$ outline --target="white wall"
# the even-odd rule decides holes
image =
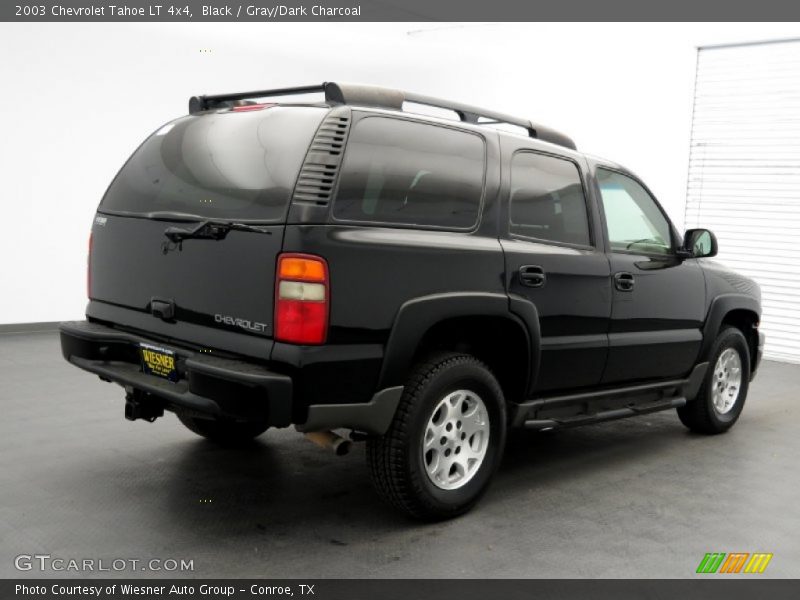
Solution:
[[[0,231],[0,324],[81,318],[85,303],[85,255],[89,228],[96,205],[117,169],[143,138],[162,123],[185,112],[189,95],[340,80],[393,86],[465,101],[524,116],[564,130],[575,138],[580,149],[622,162],[646,180],[680,226],[683,218],[696,46],[702,44],[800,36],[797,24],[511,24],[501,25],[361,24],[0,24],[0,28],[0,167],[3,225]]]

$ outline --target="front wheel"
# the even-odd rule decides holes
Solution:
[[[506,412],[502,390],[490,370],[480,361],[469,355],[448,353],[438,355],[417,365],[410,376],[393,422],[385,435],[369,439],[367,443],[367,458],[373,482],[380,496],[407,514],[420,519],[435,520],[454,517],[469,510],[485,491],[501,459],[506,436]]]
[[[691,430],[699,433],[714,434],[725,432],[735,424],[743,409],[747,394],[750,376],[750,355],[746,339],[740,330],[734,327],[726,327],[719,334],[712,349],[709,365],[702,387],[696,398],[677,410],[681,422]]]

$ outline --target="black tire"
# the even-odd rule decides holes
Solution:
[[[367,439],[367,459],[372,481],[379,495],[388,503],[412,517],[424,520],[440,520],[454,517],[466,512],[476,503],[487,488],[501,460],[506,438],[506,410],[502,390],[490,370],[480,361],[469,355],[453,353],[440,353],[418,364],[413,370],[406,383],[403,395],[389,430],[383,436]],[[442,489],[434,484],[425,467],[426,454],[422,450],[423,437],[435,410],[447,395],[458,390],[472,392],[482,401],[488,416],[488,440],[485,444],[486,451],[482,461],[463,485],[455,489]],[[459,442],[457,436],[453,444],[465,444],[471,441]]]
[[[185,427],[194,433],[222,445],[232,445],[243,444],[264,433],[269,426],[261,422],[240,422],[231,420],[199,418],[182,412],[176,412],[176,416]]]
[[[717,434],[725,432],[735,424],[743,410],[749,386],[750,374],[750,354],[747,342],[743,334],[738,328],[727,326],[722,329],[714,343],[710,355],[709,366],[700,390],[696,398],[677,410],[681,422],[692,431],[705,434]],[[715,368],[721,355],[728,349],[732,349],[738,354],[741,367],[741,381],[739,387],[738,396],[728,412],[720,413],[715,407],[713,401],[713,392],[718,376]]]

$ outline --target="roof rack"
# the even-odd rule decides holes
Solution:
[[[193,96],[189,102],[189,113],[194,114],[202,111],[225,106],[229,103],[259,98],[316,93],[324,93],[326,102],[330,104],[359,105],[403,111],[403,102],[410,102],[454,111],[461,121],[478,125],[501,124],[508,124],[524,128],[530,137],[576,150],[576,145],[570,137],[553,129],[532,122],[528,120],[460,103],[393,89],[367,85],[326,82],[316,85],[215,95]]]

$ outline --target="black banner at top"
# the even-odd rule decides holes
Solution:
[[[462,22],[543,21],[597,21],[601,22],[634,21],[730,22],[739,21],[800,21],[800,4],[784,0],[693,0],[654,1],[650,0],[306,0],[176,0],[172,3],[165,0],[46,0],[33,1],[13,0],[0,3],[0,21],[15,22],[274,22],[289,21],[411,22],[434,21]]]

